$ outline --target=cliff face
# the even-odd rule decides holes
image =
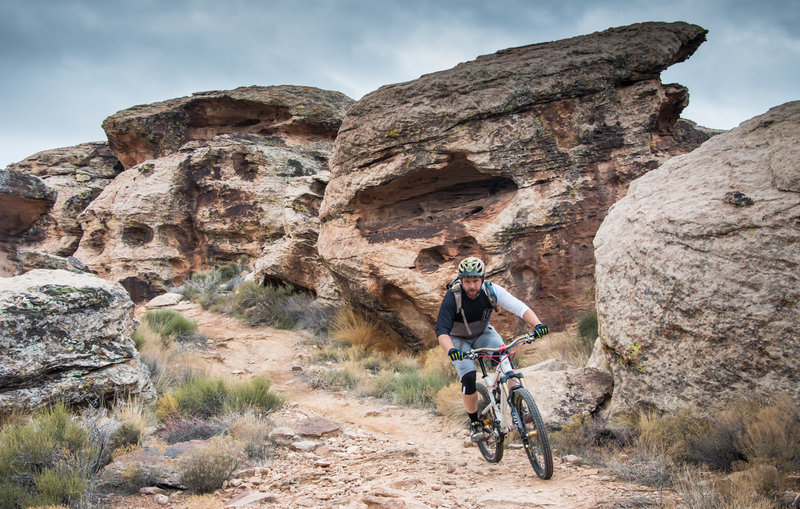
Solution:
[[[591,306],[594,262],[592,240],[609,207],[625,194],[628,183],[675,155],[692,150],[708,136],[677,120],[689,97],[685,87],[661,84],[658,73],[691,55],[705,39],[705,29],[684,23],[643,23],[561,41],[504,50],[410,82],[386,86],[362,98],[349,111],[339,131],[331,161],[331,178],[322,205],[318,248],[350,303],[376,311],[415,346],[434,342],[433,324],[446,282],[454,277],[456,264],[463,256],[476,255],[487,261],[489,277],[532,306],[543,321],[558,326],[571,321],[578,312]],[[517,321],[501,315],[497,321],[506,326]]]

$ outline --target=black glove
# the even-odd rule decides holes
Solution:
[[[452,348],[448,351],[448,355],[451,361],[458,361],[463,360],[464,356],[464,352],[461,350],[456,348]]]
[[[534,329],[533,334],[536,338],[540,338],[549,333],[549,329],[546,325],[539,323],[541,324],[536,325]]]

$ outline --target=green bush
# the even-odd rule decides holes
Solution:
[[[183,335],[187,336],[193,334],[197,331],[197,324],[175,311],[171,310],[152,310],[146,312],[143,316],[144,321],[152,331],[164,337],[172,338]]]
[[[589,312],[578,317],[577,324],[580,337],[589,340],[593,342],[598,336],[598,320],[595,312]]]
[[[199,376],[190,380],[176,389],[172,393],[177,403],[178,410],[186,416],[195,416],[203,418],[219,415],[222,411],[229,392],[229,386],[223,379],[204,376]]]
[[[229,396],[225,403],[225,408],[228,411],[241,412],[248,410],[258,410],[269,413],[281,407],[284,403],[283,398],[273,392],[268,391],[271,385],[271,381],[265,377],[256,377],[248,381],[235,384],[229,389]]]
[[[190,451],[181,456],[179,461],[180,481],[190,490],[196,493],[208,493],[220,488],[224,482],[238,466],[243,453],[240,445],[233,440],[220,437],[213,440],[207,445]]]
[[[0,499],[10,507],[23,507],[34,505],[74,504],[81,498],[88,485],[88,480],[98,462],[99,450],[90,443],[88,431],[74,421],[66,404],[58,403],[48,408],[38,411],[27,421],[10,424],[0,430]]]
[[[407,369],[401,371],[383,370],[376,376],[362,382],[362,390],[368,395],[381,398],[385,398],[395,403],[426,408],[434,408],[435,396],[437,392],[450,383],[446,373],[423,373],[419,368],[411,370]]]
[[[203,418],[218,416],[227,411],[243,411],[247,409],[254,409],[269,413],[283,405],[283,398],[269,391],[270,381],[264,377],[257,377],[247,381],[232,383],[220,378],[211,378],[207,376],[197,376],[171,392],[168,399],[173,400],[174,409],[179,415]]]

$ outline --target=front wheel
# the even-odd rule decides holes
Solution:
[[[477,443],[478,448],[485,459],[491,463],[496,463],[500,462],[503,456],[504,448],[504,436],[501,430],[494,408],[491,404],[490,394],[485,386],[479,383],[476,387],[478,395],[478,415],[484,425],[484,429],[488,434],[487,440]]]
[[[513,400],[518,419],[518,428],[526,453],[531,464],[538,477],[542,479],[549,479],[553,473],[553,466],[552,453],[548,435],[537,407],[529,391],[523,387],[519,387],[514,392]]]

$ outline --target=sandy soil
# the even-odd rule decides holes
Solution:
[[[501,463],[496,465],[485,462],[477,449],[466,442],[467,432],[462,426],[430,411],[395,407],[375,399],[313,389],[302,376],[303,349],[297,346],[301,336],[295,332],[262,327],[250,327],[230,317],[205,311],[196,306],[183,303],[173,308],[199,323],[200,332],[213,340],[213,344],[201,359],[212,373],[239,378],[266,374],[273,382],[272,389],[283,394],[290,402],[284,410],[273,415],[275,422],[289,426],[305,418],[323,417],[336,423],[342,432],[311,452],[299,452],[288,448],[260,470],[250,482],[199,498],[183,494],[169,498],[168,507],[224,507],[245,495],[258,491],[270,494],[266,499],[249,507],[429,507],[536,508],[659,507],[668,495],[637,485],[616,480],[598,468],[573,464],[556,456],[554,476],[546,481],[536,477],[522,449],[507,449]],[[111,507],[159,507],[151,496],[115,497]]]

